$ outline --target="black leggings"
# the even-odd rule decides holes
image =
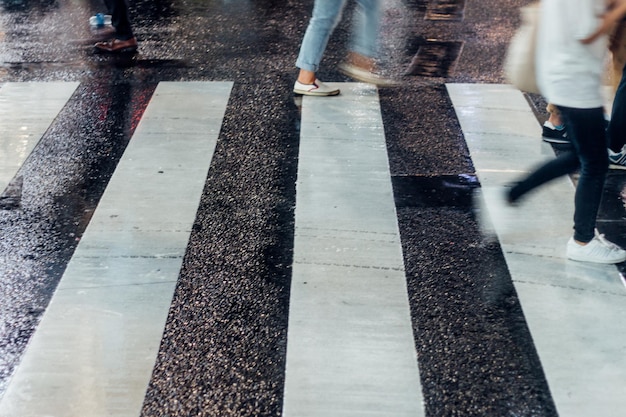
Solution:
[[[130,21],[128,4],[127,0],[105,0],[105,3],[108,10],[112,17],[112,25],[116,30],[116,38],[120,40],[127,40],[134,37]]]
[[[541,185],[564,175],[571,174],[580,168],[580,175],[575,195],[574,234],[574,239],[581,242],[588,242],[594,238],[596,219],[599,208],[608,166],[607,142],[605,132],[605,122],[603,108],[585,109],[579,109],[557,106],[573,146],[571,151],[564,152],[552,160],[539,167],[527,177],[513,187],[508,196],[513,202],[529,191]]]

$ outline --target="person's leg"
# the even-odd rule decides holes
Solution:
[[[373,60],[377,55],[379,37],[380,19],[380,0],[358,0],[353,21],[350,49],[352,55],[352,59],[362,59],[364,64],[369,62],[369,70],[373,69]],[[360,62],[352,62],[357,66]],[[354,55],[361,56],[356,58]]]
[[[115,28],[116,32],[115,38],[124,41],[130,40],[134,37],[129,16],[127,0],[105,0],[105,3],[111,15],[112,25]]]
[[[609,148],[614,152],[620,152],[622,148],[626,143],[626,66],[623,71],[614,97],[611,114],[611,119],[609,123],[607,131],[609,139]]]
[[[600,263],[618,263],[626,261],[626,251],[605,239],[602,235],[596,234],[596,219],[602,196],[606,173],[608,169],[608,164],[604,125],[604,108],[588,109],[577,109],[560,107],[561,116],[570,135],[573,150],[561,155],[538,170],[509,192],[509,200],[513,201],[512,194],[519,191],[523,193],[549,180],[566,169],[568,163],[580,166],[580,174],[575,194],[574,229],[574,234],[567,244],[567,258],[578,261]],[[574,155],[576,161],[571,160]]]
[[[542,165],[535,170],[521,181],[516,183],[509,191],[507,198],[510,203],[514,203],[524,195],[530,191],[546,183],[555,179],[571,173],[577,170],[580,165],[579,158],[575,149],[560,153],[557,157]]]
[[[347,0],[316,0],[314,4],[313,14],[305,33],[296,63],[296,66],[301,70],[297,80],[304,84],[312,84],[315,80],[315,73],[317,71],[331,34],[341,19],[342,12]]]
[[[577,149],[581,165],[580,174],[575,194],[574,235],[567,243],[567,257],[572,260],[587,262],[604,263],[618,263],[626,261],[626,251],[609,241],[596,231],[596,219],[602,196],[607,170],[608,172],[607,143],[605,129],[604,109],[601,107],[593,109],[577,109],[560,107],[561,113],[567,129],[571,134],[572,145]]]
[[[135,52],[138,46],[137,41],[133,33],[129,17],[127,0],[105,0],[106,5],[112,16],[112,24],[116,30],[115,37],[111,40],[107,42],[99,42],[94,45],[96,52],[115,53],[120,53]]]
[[[567,132],[562,121],[557,107],[549,103],[546,108],[549,115],[548,119],[542,126],[542,140],[549,143],[564,144],[570,143],[567,137]]]
[[[588,243],[594,238],[595,234],[596,219],[602,196],[608,166],[607,149],[604,130],[605,122],[603,108],[587,109],[577,109],[560,107],[561,115],[570,135],[570,139],[578,155],[580,162],[580,174],[575,195],[574,234],[574,240],[580,243]]]
[[[546,110],[549,114],[548,121],[554,125],[555,126],[562,126],[563,123],[560,116],[560,112],[557,107],[550,103],[548,103],[546,107]]]
[[[401,85],[398,81],[386,77],[379,74],[376,68],[375,59],[378,54],[378,47],[381,11],[380,4],[381,0],[357,0],[357,4],[353,21],[351,42],[347,58],[340,66],[340,70],[345,74],[354,79],[362,82],[375,84],[380,87]]]

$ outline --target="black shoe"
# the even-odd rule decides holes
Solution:
[[[565,128],[559,129],[555,128],[550,122],[545,122],[542,128],[542,140],[549,143],[562,144],[569,144],[570,142]]]
[[[616,153],[609,149],[609,159],[610,165],[608,166],[612,169],[619,169],[626,170],[626,145],[621,150],[621,151]]]
[[[518,195],[518,191],[514,189],[518,186],[519,182],[514,182],[512,183],[506,184],[504,187],[504,196],[506,203],[510,206],[516,206],[521,195]]]

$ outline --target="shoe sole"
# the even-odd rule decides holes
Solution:
[[[621,257],[610,259],[605,259],[591,258],[587,256],[583,256],[577,257],[576,255],[572,255],[569,251],[566,255],[569,260],[580,262],[586,262],[604,264],[614,264],[621,263],[626,261],[626,255],[622,255]]]
[[[294,89],[293,92],[297,94],[303,95],[314,96],[335,96],[340,94],[340,90],[337,90],[329,92],[312,92],[304,90]]]
[[[389,79],[371,76],[367,71],[355,68],[350,65],[342,64],[344,65],[340,65],[339,70],[345,75],[362,82],[376,85],[379,87],[397,87],[401,86],[401,83],[397,81]]]
[[[556,144],[570,144],[570,141],[568,140],[559,139],[544,137],[542,135],[542,139],[544,142]]]
[[[567,258],[572,261],[581,262],[593,263],[604,264],[616,264],[621,263],[626,261],[626,257],[617,259],[615,260],[600,260],[594,259],[596,260],[588,259],[581,259],[583,258],[577,259],[573,258],[568,255]]]
[[[106,49],[95,46],[94,47],[96,53],[107,54],[124,54],[133,53],[137,52],[138,48],[138,46],[131,46],[114,50],[112,50]]]

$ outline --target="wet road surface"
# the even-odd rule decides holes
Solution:
[[[182,265],[141,415],[281,416],[284,392],[289,302],[293,257],[296,191],[301,112],[291,90],[296,74],[294,63],[310,13],[312,1],[138,1],[131,4],[132,19],[140,47],[138,55],[118,57],[94,54],[91,46],[98,37],[87,25],[89,16],[104,9],[100,1],[0,1],[0,83],[38,81],[79,81],[79,86],[0,198],[0,272],[2,291],[0,339],[0,394],[4,392],[38,323],[158,84],[165,81],[230,81],[234,83]],[[385,1],[381,68],[404,81],[403,87],[379,92],[397,214],[426,416],[553,416],[557,413],[499,242],[483,235],[472,197],[480,184],[445,83],[502,83],[501,62],[522,1]],[[625,177],[612,171],[602,214],[608,238],[626,246],[621,193]],[[323,81],[351,81],[336,70],[345,52],[349,23],[345,18],[332,38],[318,75]],[[541,120],[543,102],[539,97],[528,98]]]

